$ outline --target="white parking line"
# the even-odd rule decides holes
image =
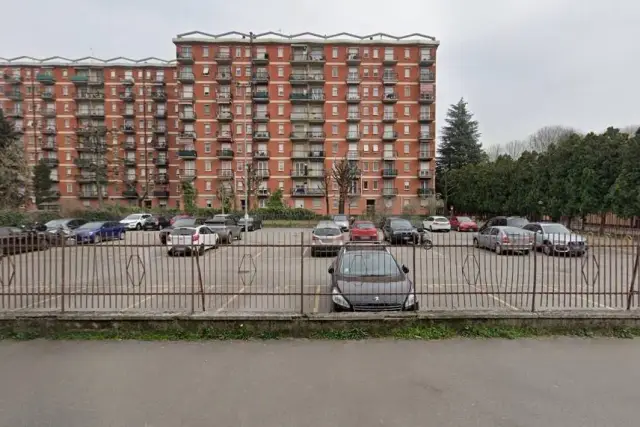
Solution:
[[[216,310],[216,313],[219,313],[223,311],[237,299],[240,295],[244,293],[245,289],[245,286],[241,286],[243,287],[239,290],[237,294],[235,294],[228,299],[226,303],[224,303],[221,307]],[[254,260],[262,255],[266,250],[267,249],[262,249],[255,255],[253,257]]]
[[[502,299],[497,297],[494,295],[490,293],[483,293],[486,295],[495,300],[499,302],[505,306],[510,308],[516,311],[520,311],[520,309],[507,303],[507,302]],[[479,288],[474,285],[468,285],[470,286],[477,290],[478,292],[482,292]]]

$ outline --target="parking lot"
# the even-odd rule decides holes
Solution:
[[[208,251],[202,257],[170,257],[155,232],[128,232],[125,241],[107,242],[97,245],[58,247],[43,251],[4,257],[0,265],[0,311],[36,310],[141,311],[206,311],[216,313],[241,312],[328,312],[330,307],[330,276],[327,271],[334,257],[310,257],[311,229],[271,228],[248,233],[246,239]],[[525,310],[578,309],[588,308],[609,310],[626,308],[628,291],[632,280],[636,251],[631,241],[597,242],[584,257],[549,257],[540,253],[525,255],[500,255],[473,247],[471,233],[450,232],[432,235],[434,242],[433,250],[410,246],[389,247],[399,263],[409,267],[422,310],[479,309]],[[637,294],[633,299],[633,306],[638,307]]]

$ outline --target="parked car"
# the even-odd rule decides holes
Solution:
[[[523,229],[532,232],[534,236],[534,247],[536,250],[541,249],[546,255],[551,256],[560,254],[565,255],[576,255],[581,256],[586,253],[588,246],[586,238],[570,230],[562,224],[558,223],[530,223],[524,226]]]
[[[240,221],[241,217],[241,216],[237,214],[232,213],[230,214],[217,214],[213,216],[213,219],[232,219],[237,223]]]
[[[50,244],[59,244],[72,235],[74,230],[88,222],[88,220],[76,218],[66,218],[64,219],[58,219],[50,221],[44,224],[45,228],[45,235]]]
[[[183,227],[193,227],[204,224],[206,218],[202,217],[182,217],[174,222],[174,223],[166,227],[159,232],[159,238],[162,244],[165,245],[167,241],[167,237],[173,229]]]
[[[262,219],[260,217],[256,216],[249,216],[248,219],[248,227],[246,227],[249,231],[253,231],[259,229],[261,229],[263,225]],[[245,219],[246,218],[242,217],[238,220],[238,225],[240,225],[243,231],[245,228]]]
[[[98,221],[96,222],[88,222],[77,228],[70,239],[78,244],[91,243],[99,243],[105,240],[113,240],[117,239],[124,240],[125,236],[126,227],[124,223],[113,221]]]
[[[217,215],[212,218],[206,220],[204,224],[219,235],[220,241],[229,244],[235,239],[241,240],[242,237],[241,228],[231,216],[219,216]]]
[[[49,246],[45,233],[32,230],[24,230],[18,227],[0,227],[0,256],[5,255],[38,250],[46,250]]]
[[[131,230],[141,230],[144,226],[145,221],[153,215],[146,213],[140,213],[134,214],[129,215],[119,222],[124,225],[126,229]]]
[[[353,222],[350,231],[350,241],[379,241],[378,230],[374,224],[370,221],[357,220]]]
[[[349,231],[349,226],[350,224],[349,219],[347,215],[343,215],[339,214],[341,215],[334,215],[332,218],[333,222],[337,224],[340,227],[341,231],[345,232]]]
[[[392,244],[403,243],[420,243],[420,230],[413,226],[408,220],[397,217],[389,217],[386,221],[382,229],[385,241],[387,241]]]
[[[492,226],[482,230],[473,238],[473,243],[476,248],[484,248],[495,251],[499,255],[506,253],[519,253],[528,254],[533,248],[534,240],[532,234],[528,231],[521,228],[509,226]]]
[[[472,219],[466,216],[452,216],[449,220],[452,229],[456,231],[463,232],[478,232],[478,226],[476,222]]]
[[[413,311],[419,309],[414,286],[408,275],[409,270],[405,265],[400,266],[397,261],[385,246],[359,243],[346,245],[339,253],[328,271],[331,276],[332,311]]]
[[[180,214],[173,216],[170,220],[170,225],[172,225],[178,220],[182,219],[191,218],[191,215],[187,214]]]
[[[161,230],[171,225],[170,220],[162,216],[156,215],[152,215],[146,219],[143,224],[143,230]]]
[[[219,237],[217,233],[205,225],[201,225],[193,227],[183,227],[173,228],[167,238],[168,254],[171,256],[179,254],[183,254],[202,255],[208,249],[217,249],[219,242]]]
[[[446,217],[442,216],[428,216],[423,222],[423,228],[431,232],[438,231],[451,232],[451,225],[449,221]]]
[[[311,256],[314,257],[318,254],[327,255],[332,255],[338,252],[344,244],[344,236],[340,227],[332,221],[320,221],[316,227],[312,230],[311,237]]]
[[[482,232],[484,229],[495,226],[508,226],[512,227],[521,228],[530,222],[526,218],[514,216],[508,216],[510,217],[502,216],[497,216],[491,218],[479,228],[478,232]]]

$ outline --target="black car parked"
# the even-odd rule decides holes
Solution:
[[[78,218],[66,218],[62,219],[58,219],[50,221],[44,224],[45,229],[44,233],[47,239],[50,244],[60,244],[72,235],[74,230],[88,222],[87,220]]]
[[[163,216],[155,215],[150,216],[152,217],[147,218],[143,224],[143,230],[161,230],[169,226],[171,221]]]
[[[421,242],[421,236],[418,229],[415,228],[408,220],[396,217],[391,217],[386,220],[382,228],[384,239],[392,244],[399,243],[411,243],[415,244]]]
[[[163,228],[159,233],[159,237],[162,244],[165,245],[167,241],[167,237],[173,229],[183,227],[192,227],[204,224],[206,218],[202,217],[191,217],[185,218],[177,219],[174,223]]]

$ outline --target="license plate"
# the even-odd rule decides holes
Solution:
[[[409,236],[405,236],[402,238],[406,241],[407,241],[411,238]]]

